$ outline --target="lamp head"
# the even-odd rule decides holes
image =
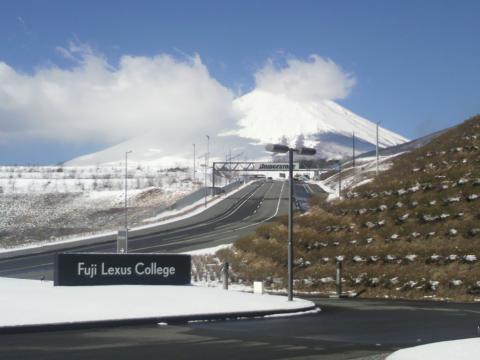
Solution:
[[[265,148],[267,151],[277,153],[285,153],[289,151],[289,147],[285,145],[279,144],[267,144]]]
[[[315,155],[316,153],[316,149],[312,148],[302,147],[298,149],[297,150],[297,154],[302,155]]]

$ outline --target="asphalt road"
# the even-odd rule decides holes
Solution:
[[[185,219],[155,227],[152,233],[145,235],[138,235],[129,239],[129,252],[181,252],[230,243],[241,237],[251,233],[260,225],[271,220],[278,215],[286,214],[288,210],[288,183],[276,181],[259,181],[248,186],[201,213]],[[83,246],[76,245],[75,249],[69,248],[73,245],[62,245],[62,249],[8,259],[0,260],[0,276],[37,279],[42,278],[49,280],[53,278],[53,264],[55,252],[69,250],[89,252],[116,252],[116,245],[113,240],[105,243]],[[302,199],[312,194],[303,194],[304,185],[298,182],[295,189]],[[311,192],[321,192],[320,188],[313,186]]]
[[[480,323],[480,310],[477,304],[448,304],[427,302],[314,299],[323,310],[319,313],[292,317],[199,323],[138,326],[5,335],[0,335],[0,359],[71,359],[216,359],[220,360],[233,359],[383,359],[385,355],[399,348],[439,341],[477,336],[477,327]]]
[[[166,326],[152,325],[0,335],[0,359],[142,359],[278,359],[379,359],[398,348],[431,342],[477,336],[480,323],[480,310],[477,304],[447,304],[428,302],[314,299],[322,309],[321,313],[290,317],[280,317],[234,321],[221,321],[204,323],[170,324]],[[156,234],[137,237],[130,242],[130,250],[139,252],[162,251],[184,251],[233,241],[237,237],[252,231],[259,224],[287,211],[287,186],[280,182],[260,182],[246,188],[200,215],[158,228]],[[53,252],[0,261],[0,276],[36,278],[42,275],[51,276]],[[114,243],[76,248],[82,251],[113,251]],[[141,306],[141,300],[131,306]],[[298,183],[307,193],[309,189]],[[298,196],[302,189],[296,189]]]

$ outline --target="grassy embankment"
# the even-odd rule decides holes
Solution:
[[[343,258],[344,291],[361,292],[364,297],[417,298],[435,298],[471,301],[480,297],[480,160],[480,116],[476,116],[435,139],[426,146],[396,158],[391,169],[381,173],[373,182],[349,191],[344,199],[328,203],[320,198],[314,199],[312,211],[308,214],[295,217],[295,289],[302,291],[318,291],[327,293],[334,290],[335,261],[338,256]],[[228,258],[235,278],[245,281],[263,280],[270,289],[284,288],[286,275],[286,242],[287,234],[286,217],[276,222],[260,227],[255,235],[238,240],[231,250],[222,250],[217,255],[222,260]]]

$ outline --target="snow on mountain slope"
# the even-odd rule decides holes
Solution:
[[[275,94],[260,90],[255,90],[234,100],[233,106],[238,115],[237,128],[228,130],[218,135],[211,134],[210,161],[221,161],[229,151],[236,153],[243,153],[242,159],[256,160],[269,159],[269,154],[264,151],[264,144],[271,142],[279,142],[283,137],[292,147],[303,134],[305,146],[315,147],[319,157],[336,158],[351,155],[352,133],[355,132],[357,153],[373,149],[376,139],[376,128],[375,124],[355,114],[332,101],[328,100],[317,102],[299,102],[280,94]],[[125,151],[134,150],[128,157],[133,162],[147,162],[155,166],[165,167],[172,166],[192,166],[192,145],[188,142],[182,150],[169,150],[172,139],[163,139],[161,134],[146,133],[146,134],[93,154],[81,156],[66,163],[70,166],[111,164],[123,161]],[[379,136],[380,147],[392,146],[406,142],[407,138],[380,127]],[[197,142],[197,156],[202,156],[205,150],[205,134],[199,134]],[[203,160],[198,160],[198,165]]]
[[[233,101],[236,110],[243,114],[239,121],[239,129],[227,133],[247,138],[254,139],[262,143],[277,142],[284,136],[292,146],[300,135],[304,136],[307,145],[316,147],[319,154],[329,157],[334,157],[351,154],[352,135],[354,131],[357,141],[357,149],[362,151],[376,143],[376,125],[369,121],[355,114],[330,100],[325,100],[318,102],[302,103],[291,99],[281,94],[274,94],[259,90],[255,90]],[[379,129],[379,141],[380,147],[388,147],[407,142],[406,138],[384,128]]]
[[[78,157],[65,163],[66,166],[117,166],[124,164],[126,151],[133,150],[128,156],[128,163],[134,165],[141,164],[158,168],[181,167],[193,167],[193,148],[190,142],[184,144],[183,149],[173,149],[163,141],[161,134],[146,134],[113,146],[98,152]],[[231,151],[232,155],[242,153],[241,158],[237,158],[236,161],[269,158],[269,154],[265,152],[263,144],[251,144],[252,140],[245,139],[235,135],[222,136],[210,134],[210,153],[209,164],[213,161],[224,161],[226,155]],[[203,172],[204,156],[206,152],[206,138],[204,134],[199,134],[196,143],[196,163],[197,179]]]
[[[120,165],[124,164],[125,158],[125,152],[132,151],[128,156],[129,163],[133,164],[138,163],[147,163],[152,166],[161,167],[165,167],[178,166],[183,167],[192,165],[192,159],[188,162],[186,159],[192,156],[186,152],[191,150],[191,144],[186,144],[184,153],[169,152],[169,146],[166,147],[160,136],[156,136],[152,134],[145,135],[136,137],[98,152],[81,156],[67,162],[63,165],[70,166],[79,166]]]

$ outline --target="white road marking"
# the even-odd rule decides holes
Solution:
[[[209,233],[199,237],[189,238],[185,240],[178,241],[171,243],[156,245],[135,249],[135,251],[151,249],[156,248],[160,248],[172,245],[173,244],[178,244],[188,242],[195,241],[202,238],[213,236],[218,236],[226,234],[250,227],[264,222],[269,220],[276,216],[277,216],[282,197],[283,190],[284,188],[285,182],[283,182],[278,201],[275,213],[270,217],[259,222],[238,228],[230,229],[223,232],[217,233]],[[237,236],[233,236],[222,239],[223,241],[237,238]],[[273,184],[267,191],[268,194]],[[256,213],[256,210],[253,212]]]
[[[258,190],[264,186],[264,184],[262,184],[239,205],[238,205],[233,211],[226,214],[219,218],[216,218],[208,220],[204,222],[176,229],[172,229],[169,234],[174,234],[177,232],[193,229],[203,226],[211,224],[225,219],[229,217],[238,211]],[[142,237],[136,239],[132,239],[132,241],[141,241]],[[145,236],[146,237],[150,236],[154,236],[157,234],[150,234]]]
[[[239,230],[243,229],[260,224],[270,220],[275,217],[277,216],[282,197],[283,190],[285,183],[286,182],[283,182],[279,197],[276,210],[274,214],[268,218],[263,220],[256,223],[250,224],[243,227],[241,227],[235,230]]]
[[[232,212],[228,214],[223,217],[218,219],[214,219],[209,222],[215,222],[217,221],[222,220],[232,215],[238,211],[249,199],[250,201],[250,199],[258,190],[264,186],[264,184],[263,184],[260,186],[246,199]],[[268,190],[267,191],[268,193]]]
[[[172,245],[172,243],[167,243],[169,244],[161,244],[147,247],[135,249],[133,250],[136,251],[150,249],[166,247],[167,246]],[[181,244],[190,242],[195,241],[202,238],[203,237],[196,237],[192,238],[188,238],[180,241],[178,241],[173,244]],[[228,240],[232,240],[237,238],[237,236],[229,236],[231,237],[226,237],[222,239],[223,241]],[[213,234],[209,234],[210,237]]]

